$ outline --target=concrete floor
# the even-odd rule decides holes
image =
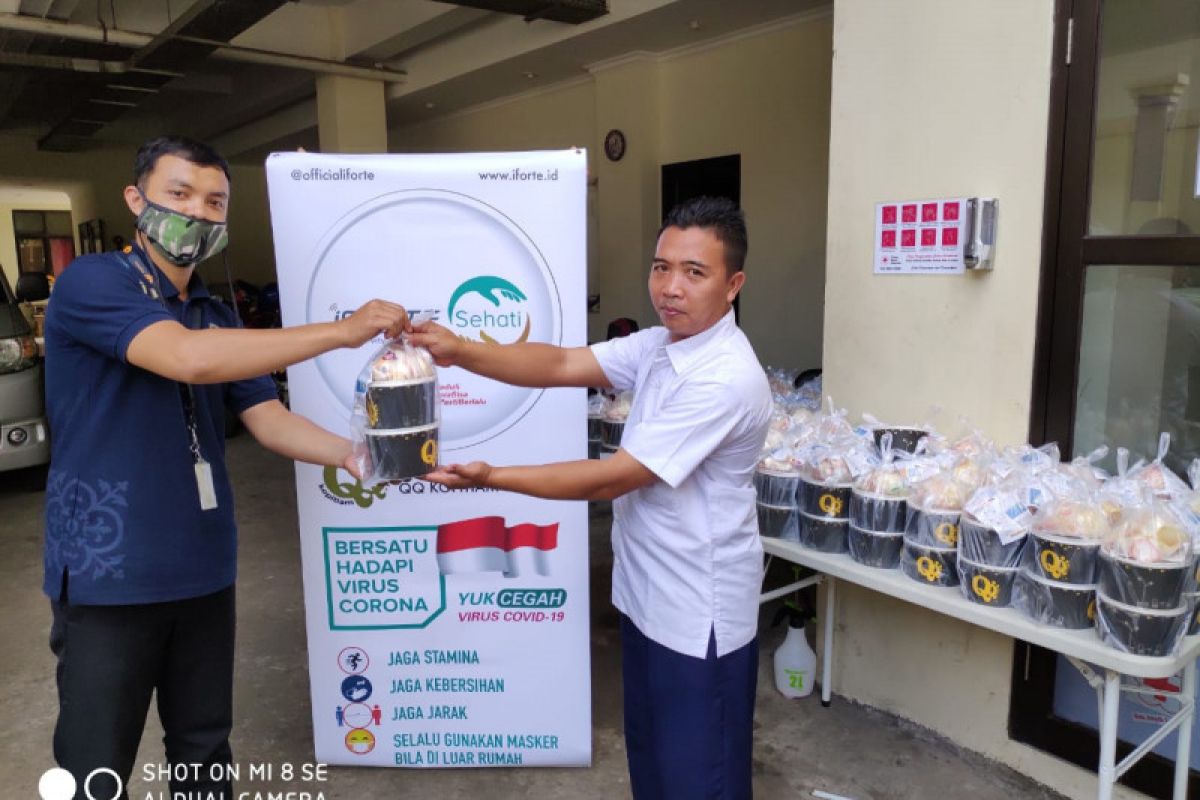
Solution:
[[[790,701],[776,693],[771,675],[771,655],[782,639],[782,630],[763,627],[755,745],[755,793],[758,798],[811,798],[815,789],[857,800],[923,800],[942,797],[969,797],[973,800],[1056,799],[1062,796],[978,755],[962,750],[941,737],[883,713],[836,698],[831,708],[822,709],[816,696]],[[243,573],[265,576],[261,581],[239,583],[239,636],[233,748],[238,763],[302,764],[312,761],[311,723],[292,464],[262,450],[244,433],[229,441],[229,463],[237,494]],[[300,791],[331,800],[374,800],[399,796],[501,800],[508,798],[621,798],[629,796],[622,732],[617,617],[608,601],[611,560],[606,512],[593,509],[591,539],[592,566],[593,766],[586,769],[462,769],[424,770],[330,768],[326,783],[255,783],[238,787],[251,793],[245,800],[259,800],[257,793],[296,791],[286,800],[308,800]],[[52,657],[46,645],[50,614],[41,590],[42,494],[29,474],[0,475],[0,530],[5,550],[0,569],[0,798],[34,798],[39,777],[52,765],[51,736],[56,713]],[[165,783],[142,781],[142,764],[162,764],[161,730],[152,711],[129,795],[140,800],[169,798]]]

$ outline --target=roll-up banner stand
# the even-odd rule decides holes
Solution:
[[[316,759],[329,764],[414,767],[588,765],[591,757],[587,512],[585,503],[548,501],[488,490],[451,491],[418,479],[366,486],[341,469],[295,465]],[[374,297],[401,303],[412,313],[425,310],[463,338],[503,344],[524,341],[579,347],[585,343],[585,246],[586,154],[581,150],[554,152],[435,155],[329,155],[275,152],[266,163],[283,321],[287,326],[338,320]],[[583,389],[518,389],[450,367],[439,370],[441,462],[543,463],[586,458],[586,399]],[[334,350],[288,371],[291,408],[326,428],[347,436],[356,380],[382,338],[355,349]]]

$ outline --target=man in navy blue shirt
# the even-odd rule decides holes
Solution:
[[[293,459],[357,470],[348,440],[286,410],[266,374],[339,347],[357,347],[382,332],[393,338],[409,325],[403,307],[376,299],[341,321],[273,330],[241,330],[231,309],[210,297],[194,266],[224,248],[230,187],[228,164],[207,145],[179,137],[162,137],[145,143],[135,156],[135,180],[123,193],[136,222],[135,243],[120,251],[83,256],[72,263],[57,281],[46,316],[46,394],[54,444],[47,491],[44,589],[52,604],[51,647],[57,657],[59,715],[54,736],[55,761],[74,775],[82,798],[86,780],[92,797],[114,797],[131,774],[152,694],[156,693],[168,760],[186,768],[173,771],[172,792],[233,800],[224,765],[230,764],[236,544],[233,499],[224,460],[224,409],[230,408],[264,447]]]

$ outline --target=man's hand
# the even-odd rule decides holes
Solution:
[[[363,468],[366,464],[366,459],[358,452],[352,448],[343,461],[341,467],[353,476],[357,480],[361,481],[364,477]]]
[[[461,464],[444,465],[424,476],[424,480],[443,485],[451,489],[485,488],[493,468],[485,462],[477,461],[465,465]]]
[[[358,309],[351,315],[338,322],[345,347],[358,347],[382,332],[387,339],[394,339],[404,332],[413,330],[406,312],[402,306],[387,301],[376,299],[369,302]]]
[[[408,340],[414,345],[426,348],[433,356],[435,364],[440,367],[457,366],[464,342],[458,335],[432,321],[428,321],[412,327],[414,331]]]

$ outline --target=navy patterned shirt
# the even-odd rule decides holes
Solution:
[[[224,407],[237,413],[278,396],[269,377],[194,387],[199,448],[212,470],[219,506],[202,512],[180,384],[127,363],[126,352],[134,337],[152,323],[171,319],[199,328],[235,326],[234,312],[210,296],[199,276],[193,273],[186,302],[181,302],[176,289],[140,250],[131,251],[86,255],[74,260],[56,281],[46,316],[46,402],[52,442],[51,468],[47,487],[44,590],[53,600],[60,597],[64,576],[69,576],[68,600],[79,605],[144,604],[197,597],[229,587],[236,577],[236,531],[231,490],[224,461]],[[157,287],[132,264],[135,257],[157,278]]]

